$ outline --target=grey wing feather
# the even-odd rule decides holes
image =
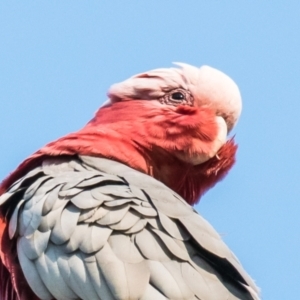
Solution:
[[[77,207],[73,205],[67,205],[63,210],[61,214],[55,224],[51,234],[51,241],[58,245],[62,244],[68,241],[73,233],[76,229],[77,222],[79,218],[80,214],[80,208]]]
[[[99,298],[102,299],[109,300],[113,300],[116,298],[114,298],[112,293],[108,286],[102,273],[98,266],[97,261],[95,256],[87,256],[84,258],[84,262],[91,281],[95,290],[97,293]]]
[[[109,299],[144,299],[200,299],[204,300],[227,299],[259,299],[257,287],[235,257],[212,227],[179,196],[160,182],[148,176],[119,163],[110,160],[90,157],[80,157],[76,159],[49,159],[43,162],[42,166],[31,171],[12,186],[0,199],[0,206],[9,207],[10,199],[20,199],[11,213],[9,228],[10,237],[17,240],[18,257],[26,279],[34,292],[42,299]]]
[[[135,264],[135,263],[139,263],[144,261],[144,258],[131,239],[130,236],[122,234],[115,234],[110,236],[108,241],[111,248],[117,257],[123,261],[123,262]]]
[[[71,236],[68,242],[61,245],[61,249],[63,249],[63,251],[67,253],[71,253],[78,249],[82,243],[82,238],[83,236],[87,237],[87,234],[89,230],[89,228],[88,224],[80,223],[81,224],[77,224],[77,228],[76,229]]]
[[[159,220],[161,224],[164,229],[169,235],[178,240],[186,240],[190,239],[191,236],[190,235],[182,226],[178,226],[178,224],[162,213],[159,213]]]
[[[112,232],[112,229],[111,229],[107,227],[101,226],[97,224],[92,225],[94,226],[89,226],[85,236],[85,237],[78,248],[83,252],[88,254],[99,251],[106,243]]]
[[[18,223],[18,220],[19,210],[25,202],[25,200],[20,200],[22,201],[19,201],[15,209],[14,210],[10,220],[9,227],[9,236],[11,240],[15,235],[17,230]]]
[[[36,259],[46,251],[49,241],[51,232],[50,230],[46,232],[41,232],[37,229],[32,235],[32,236],[26,238],[25,236],[20,237],[19,240],[20,247],[24,253],[29,259],[34,260]]]
[[[153,260],[148,260],[147,263],[151,275],[150,280],[151,283],[159,292],[160,290],[163,295],[167,295],[168,299],[184,299],[181,290],[176,281],[176,280],[173,275],[167,269],[162,262],[157,261]]]
[[[136,212],[128,210],[126,213],[123,217],[118,223],[110,225],[109,227],[114,230],[119,231],[127,230],[131,228],[141,219],[141,215],[136,213]]]
[[[165,300],[167,299],[159,290],[155,288],[150,284],[148,284],[145,291],[143,295],[140,299],[141,300],[151,300],[155,299],[156,300]]]
[[[69,279],[69,284],[73,291],[82,299],[86,300],[93,299],[97,300],[99,298],[95,290],[91,281],[83,259],[84,257],[83,253],[77,252],[67,258],[69,269],[68,273],[61,272],[65,280]],[[66,257],[65,259],[62,252],[59,256],[59,261],[66,262]]]
[[[54,246],[50,243],[45,252],[41,255],[35,260],[35,265],[44,283],[53,296],[58,299],[76,299],[76,295],[70,287],[64,282],[61,270],[59,269],[58,262],[58,257],[56,254],[56,250]],[[26,278],[31,276],[25,274]]]
[[[137,223],[127,230],[123,232],[126,234],[132,234],[137,233],[144,229],[147,223],[147,220],[143,219],[140,219]]]
[[[37,294],[42,299],[48,300],[53,299],[53,295],[50,292],[46,286],[39,273],[33,261],[27,257],[22,248],[20,244],[20,239],[17,243],[17,248],[18,256],[22,270],[23,270],[24,274],[29,274],[31,275],[26,278],[34,293]]]

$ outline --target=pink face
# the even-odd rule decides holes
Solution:
[[[210,149],[206,151],[195,151],[201,147],[196,145],[203,142],[198,139],[193,137],[192,149],[191,147],[188,152],[181,151],[177,152],[177,157],[186,162],[196,165],[204,162],[216,155],[219,150],[226,142],[228,134],[236,123],[239,117],[241,110],[241,98],[239,90],[233,80],[223,73],[213,68],[206,66],[199,68],[185,64],[177,63],[182,68],[158,69],[136,75],[120,83],[113,85],[110,89],[108,94],[111,102],[140,100],[151,101],[157,101],[166,106],[181,106],[183,105],[211,111],[215,117],[214,122],[217,128],[214,137],[214,141],[209,145]]]

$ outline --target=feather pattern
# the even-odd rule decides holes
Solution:
[[[0,198],[3,210],[8,210],[12,200],[16,205],[9,223],[10,238],[16,240],[18,257],[25,277],[31,288],[40,299],[154,299],[250,299],[259,299],[258,290],[254,282],[243,269],[240,263],[224,243],[214,229],[177,194],[162,183],[123,164],[102,158],[80,156],[76,158],[67,158],[58,162],[53,159],[48,159],[39,167],[30,172],[13,185]]]

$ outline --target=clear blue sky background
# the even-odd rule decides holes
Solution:
[[[0,5],[0,179],[5,176],[30,154],[48,142],[83,126],[106,98],[106,92],[110,85],[142,71],[159,67],[169,67],[173,61],[181,61],[199,66],[205,64],[218,68],[230,75],[239,85],[243,98],[243,114],[234,132],[240,146],[237,163],[227,178],[204,196],[197,208],[223,236],[227,243],[240,259],[262,290],[263,299],[279,300],[286,299],[300,299],[300,202],[299,165],[300,57],[300,1],[203,1],[199,0],[179,1],[66,1],[2,1]]]

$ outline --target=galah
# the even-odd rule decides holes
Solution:
[[[258,288],[237,259],[210,224],[192,208],[202,195],[226,175],[234,163],[237,146],[232,138],[228,138],[228,134],[237,122],[241,111],[241,97],[237,85],[225,74],[209,66],[196,67],[180,63],[178,67],[157,69],[136,75],[120,83],[112,85],[108,92],[108,99],[84,128],[48,144],[29,157],[1,183],[0,202],[1,219],[0,230],[0,288],[2,300],[71,299],[97,299],[112,300],[139,299],[143,300],[182,299],[220,300],[231,299],[259,299]]]

